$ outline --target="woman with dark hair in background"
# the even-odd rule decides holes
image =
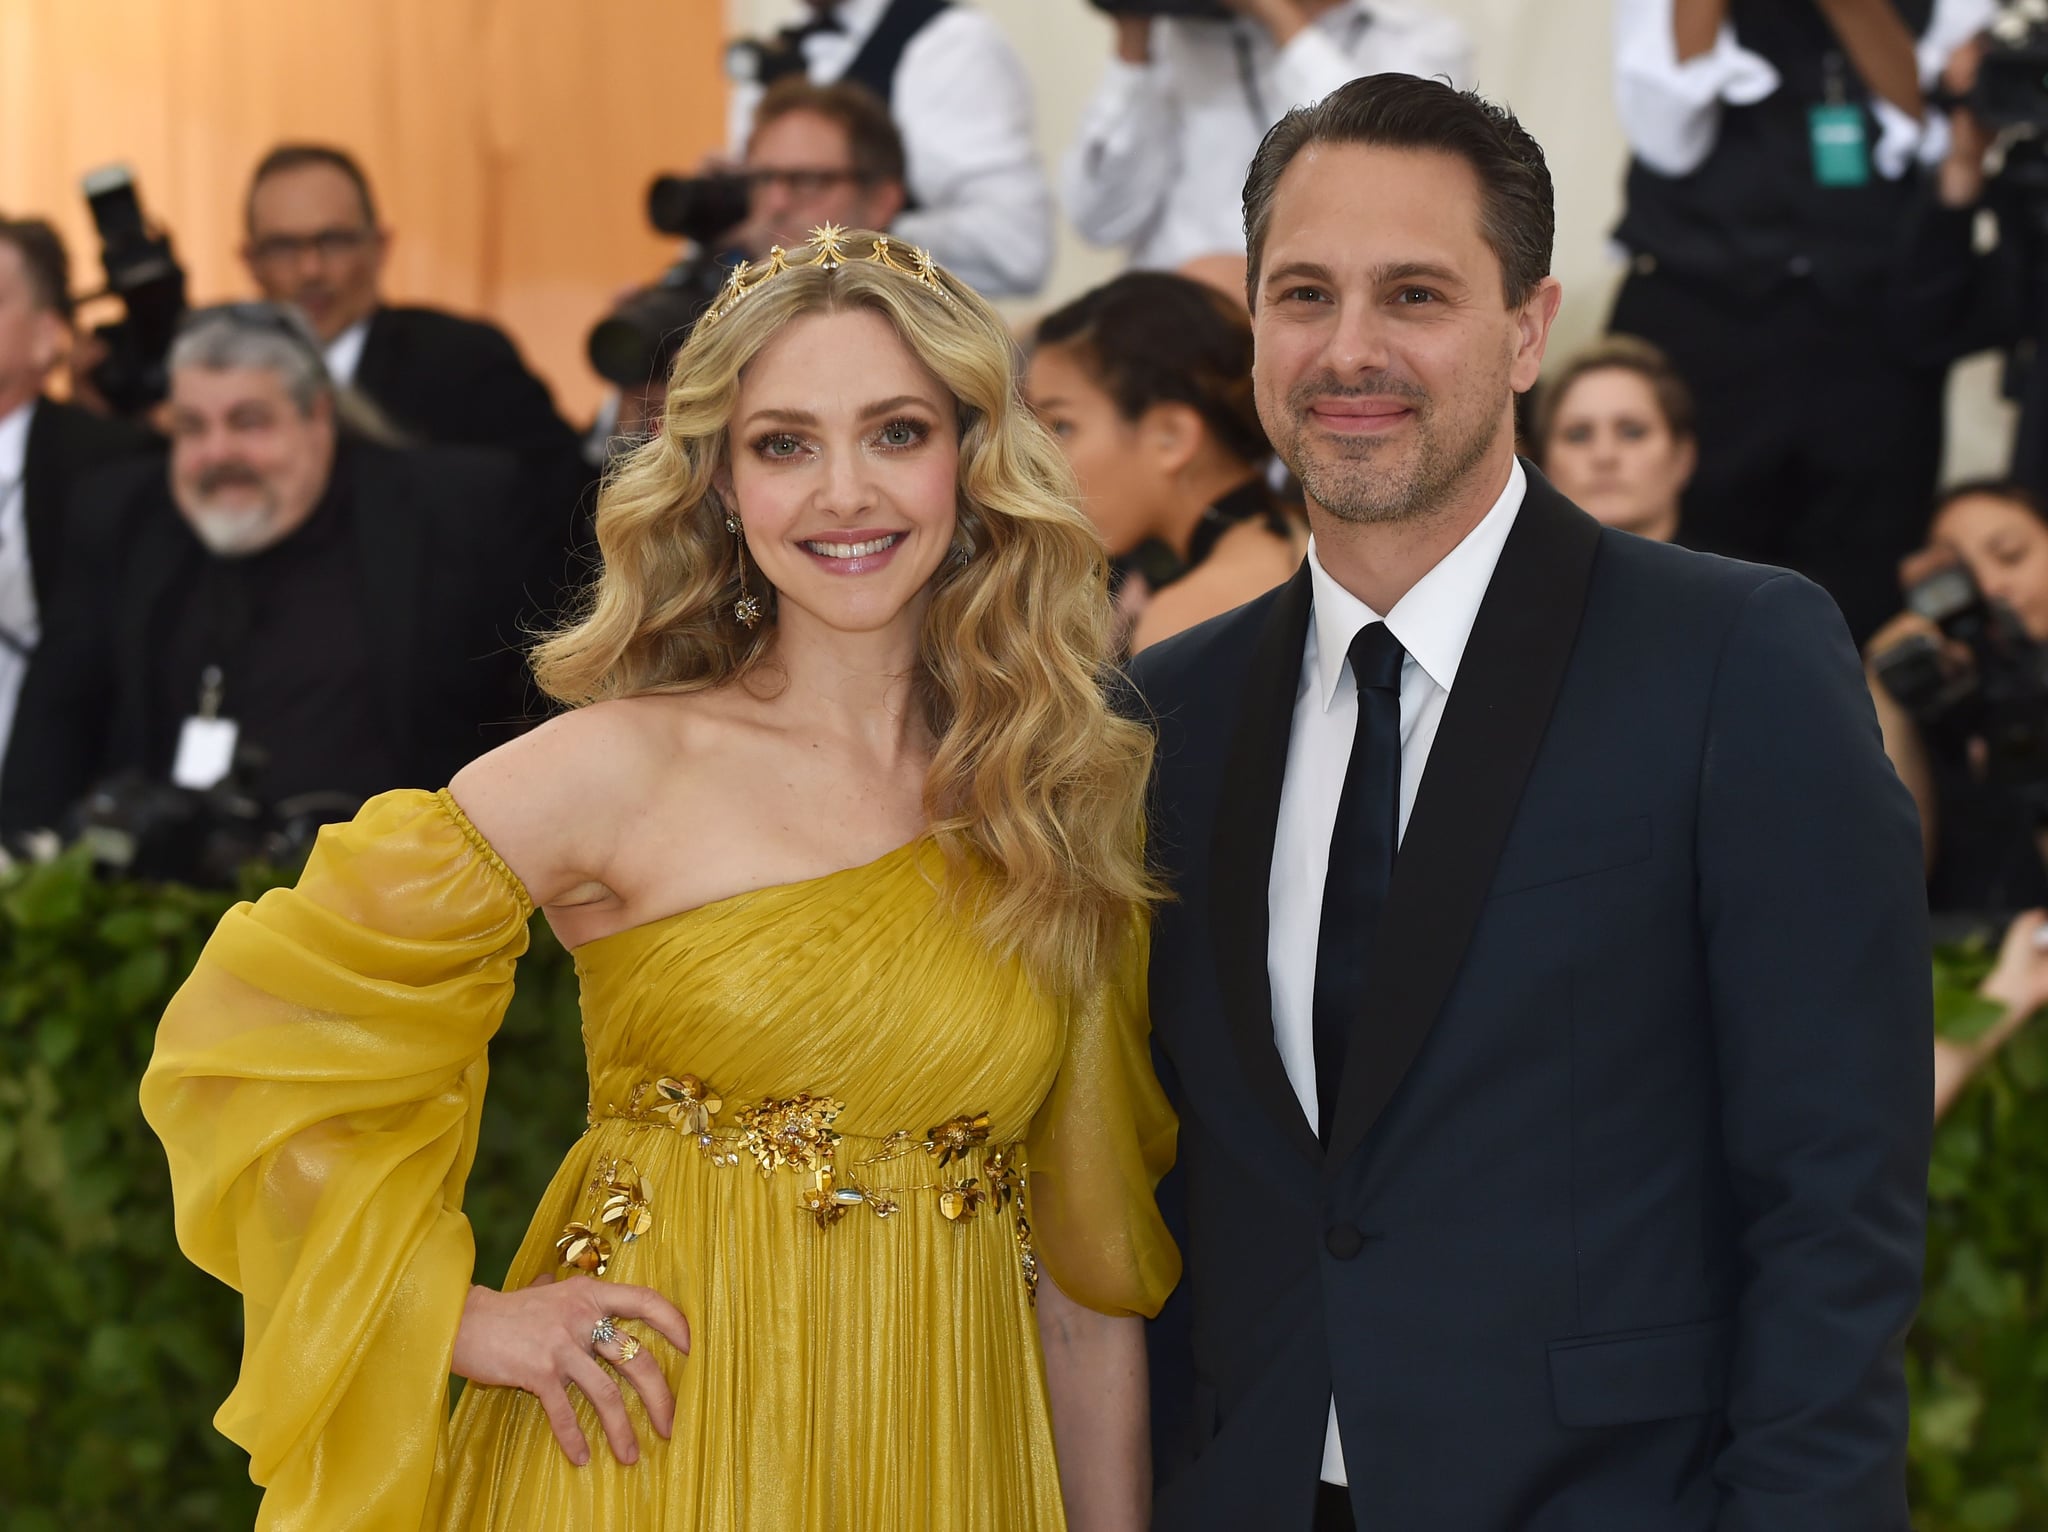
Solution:
[[[1659,348],[1636,337],[1613,334],[1568,359],[1537,395],[1531,438],[1545,474],[1562,493],[1602,523],[1660,541],[1673,541],[1678,530],[1681,497],[1697,466],[1693,397],[1676,368]]]
[[[1264,477],[1270,449],[1252,397],[1252,331],[1242,308],[1202,283],[1168,273],[1140,272],[1119,277],[1043,318],[1035,331],[1025,387],[1030,404],[1063,447],[1079,480],[1084,508],[1124,572],[1119,600],[1131,653],[1251,599],[1292,575],[1306,549],[1306,530],[1274,494]],[[1171,556],[1152,564],[1139,555],[1149,541]]]
[[[1907,608],[1876,632],[1865,648],[1871,688],[1888,755],[1919,806],[1928,869],[1930,906],[1937,911],[1997,912],[2048,904],[2048,861],[2044,861],[2043,805],[2048,783],[2024,781],[2023,763],[1995,744],[1981,710],[1966,705],[1970,696],[1983,695],[1980,656],[1924,611],[1931,597],[1908,595]],[[1989,608],[2002,609],[2011,632],[1999,648],[2048,650],[2048,509],[2022,485],[1987,481],[1958,485],[1940,498],[1930,525],[1928,545],[1902,564],[1901,583],[1913,594],[1946,569],[1961,569]],[[1939,664],[1938,690],[1949,699],[1936,717],[1910,686],[1898,662],[1915,642]],[[2028,657],[2015,651],[2012,661],[2025,666]]]

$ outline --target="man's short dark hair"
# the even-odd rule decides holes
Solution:
[[[1506,305],[1517,308],[1550,272],[1555,233],[1554,192],[1543,151],[1509,111],[1472,92],[1459,91],[1442,82],[1392,72],[1352,80],[1314,105],[1291,110],[1265,135],[1248,172],[1242,201],[1248,254],[1248,297],[1255,308],[1264,243],[1277,186],[1288,166],[1305,149],[1318,144],[1350,144],[1445,153],[1465,160],[1475,172],[1481,187],[1481,233],[1501,264]]]
[[[377,228],[377,214],[369,182],[359,163],[344,150],[331,146],[307,143],[289,143],[274,147],[264,156],[252,175],[245,204],[245,226],[253,233],[253,213],[255,193],[262,182],[274,175],[312,166],[321,166],[338,171],[352,183],[360,198],[365,226]]]
[[[52,225],[40,218],[0,219],[0,243],[16,248],[25,267],[33,301],[38,308],[54,314],[68,324],[72,321],[75,307],[70,290],[70,271],[68,254],[61,238]]]
[[[851,168],[864,182],[905,182],[906,158],[902,137],[885,103],[869,88],[849,80],[817,85],[799,75],[779,80],[763,96],[755,112],[750,138],[771,122],[796,112],[808,112],[836,123],[847,134]]]

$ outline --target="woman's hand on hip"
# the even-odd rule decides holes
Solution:
[[[596,1409],[615,1458],[622,1464],[636,1463],[640,1452],[614,1371],[634,1387],[658,1433],[665,1439],[673,1432],[674,1395],[651,1350],[641,1346],[631,1359],[622,1361],[624,1330],[616,1341],[597,1343],[592,1334],[602,1319],[642,1321],[669,1340],[680,1354],[690,1352],[688,1320],[669,1300],[648,1287],[598,1281],[582,1274],[559,1283],[544,1275],[526,1288],[506,1293],[475,1285],[469,1292],[455,1343],[451,1371],[476,1384],[519,1387],[539,1398],[563,1451],[576,1466],[587,1465],[591,1453],[567,1394],[570,1385],[579,1389]]]

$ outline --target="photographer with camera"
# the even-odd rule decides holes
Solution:
[[[879,100],[896,125],[904,145],[907,204],[896,231],[987,297],[1030,296],[1043,285],[1053,252],[1053,210],[1035,140],[1030,85],[1022,63],[994,21],[970,6],[950,0],[805,0],[810,19],[765,40],[738,42],[729,54],[733,82],[727,138],[734,161],[742,159],[754,138],[764,94],[786,78],[861,86]]]
[[[693,250],[652,285],[629,295],[591,331],[587,349],[592,368],[617,389],[593,428],[585,454],[598,463],[646,438],[658,418],[670,367],[688,332],[719,292],[732,259],[761,259],[775,244],[794,248],[821,224],[889,231],[908,202],[904,143],[884,104],[867,87],[845,81],[820,86],[800,77],[786,77],[769,88],[759,103],[743,162],[737,170],[700,178],[660,177],[650,190],[650,219],[658,230],[692,240]]]
[[[317,338],[294,308],[242,302],[189,314],[170,351],[172,440],[168,477],[154,462],[119,466],[80,487],[63,576],[27,677],[0,785],[0,830],[71,829],[97,826],[149,842],[148,827],[197,834],[233,800],[241,818],[346,818],[365,797],[411,781],[444,779],[515,727],[525,699],[518,651],[531,551],[506,508],[518,489],[509,459],[473,449],[390,450],[347,434]],[[135,865],[155,875],[195,876],[192,867],[166,866],[145,844]]]
[[[1615,58],[1618,113],[1633,156],[1617,241],[1632,258],[1608,327],[1658,344],[1693,386],[1698,401],[1699,469],[1685,495],[1682,540],[1698,548],[1802,571],[1834,595],[1859,642],[1893,609],[1897,561],[1920,543],[1942,453],[1944,368],[1917,354],[1886,304],[1897,276],[1900,237],[1916,199],[1915,166],[1935,163],[1946,146],[1945,122],[1925,97],[1944,60],[1989,20],[1994,0],[1615,0]]]
[[[2048,338],[2048,124],[2048,17],[2036,9],[2031,21],[2017,11],[2006,14],[1987,34],[1964,45],[1950,58],[1939,82],[1952,128],[1948,150],[1936,174],[1926,179],[1911,226],[1894,306],[1923,355],[1939,366],[1988,349],[2005,352],[2004,394],[2019,406],[2009,463],[2010,476],[2039,494],[2048,494],[2048,376],[2041,371],[2041,347]],[[1988,214],[1997,237],[1985,250],[1976,248],[1980,214]]]
[[[1445,78],[1458,87],[1472,84],[1472,49],[1460,25],[1416,0],[1092,0],[1113,19],[1113,54],[1062,170],[1062,201],[1081,235],[1099,246],[1127,248],[1133,267],[1174,269],[1195,258],[1245,250],[1240,199],[1245,170],[1267,130],[1289,109],[1316,101],[1355,77],[1390,71]]]
[[[432,308],[389,304],[382,299],[381,283],[393,236],[379,221],[371,187],[360,165],[347,152],[324,144],[285,144],[269,151],[252,174],[246,201],[245,266],[265,299],[298,307],[315,330],[331,379],[371,400],[395,426],[422,445],[489,447],[514,452],[529,469],[556,470],[578,452],[574,432],[557,412],[545,383],[528,369],[511,339],[495,325]]]
[[[53,599],[62,562],[67,504],[77,480],[98,467],[162,447],[161,440],[144,429],[45,396],[44,387],[74,340],[68,254],[52,226],[37,219],[0,219],[0,757],[5,755],[20,687],[40,632],[40,616]]]
[[[2030,491],[2016,484],[1984,482],[1958,486],[1938,501],[1928,545],[1901,565],[1907,607],[1872,636],[1865,651],[1871,687],[1888,754],[1921,811],[1931,908],[1945,912],[2006,912],[2048,903],[2048,639],[2048,511]]]

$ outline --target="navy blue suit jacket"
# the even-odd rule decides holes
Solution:
[[[1928,943],[1915,812],[1881,750],[1861,671],[1838,612],[1806,579],[1603,531],[1530,470],[1530,488],[1473,628],[1401,848],[1325,1153],[1305,1120],[1274,1046],[1266,947],[1270,854],[1310,600],[1308,576],[1139,657],[1131,677],[1159,733],[1152,846],[1179,897],[1157,919],[1150,979],[1155,1052],[1182,1123],[1171,1216],[1184,1238],[1186,1353],[1159,1356],[1160,1414],[1181,1422],[1161,1458],[1159,1528],[1307,1528],[1333,1389],[1359,1527],[1385,1532],[1905,1532],[1906,1399],[1900,1346],[1918,1300],[1931,1093]]]

